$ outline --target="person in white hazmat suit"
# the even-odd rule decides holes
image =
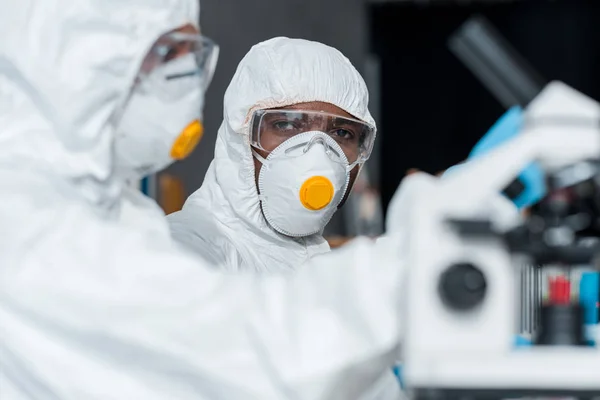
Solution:
[[[218,133],[214,159],[205,177],[202,187],[189,197],[182,210],[168,216],[173,239],[220,268],[230,271],[247,271],[268,272],[293,271],[314,256],[331,250],[321,233],[337,209],[344,203],[363,164],[369,157],[376,134],[375,123],[368,110],[368,92],[365,82],[347,58],[335,49],[320,43],[304,40],[279,37],[255,45],[242,60],[225,94],[224,119]],[[399,398],[399,384],[390,369],[369,395],[373,398]]]
[[[163,108],[161,104],[152,104],[148,97],[138,96],[136,101],[129,106],[115,133],[115,173],[129,184],[123,188],[119,219],[121,223],[130,224],[138,228],[144,227],[161,240],[171,240],[170,231],[162,208],[152,199],[142,193],[137,187],[142,179],[163,169],[173,161],[183,159],[192,152],[203,136],[204,129],[201,117],[187,126],[185,140],[177,142],[178,129],[171,130],[160,128],[160,121],[167,117],[174,120],[190,121],[188,115],[190,110],[196,114],[204,109],[204,93],[212,80],[219,53],[219,46],[204,36],[196,43],[190,42],[189,31],[197,29],[192,25],[188,25],[171,34],[165,35],[154,45],[155,52],[169,55],[173,60],[165,65],[165,70],[184,68],[191,62],[189,53],[193,52],[201,66],[199,74],[189,74],[177,77],[176,84],[163,90],[164,99],[180,99],[186,102],[193,102],[195,107]],[[174,142],[175,146],[166,158],[164,148]]]
[[[320,257],[293,275],[263,277],[227,276],[210,270],[209,266],[131,223],[119,223],[124,181],[115,163],[115,138],[131,114],[145,108],[150,116],[160,108],[164,112],[151,129],[182,132],[155,149],[164,160],[183,157],[199,139],[197,92],[176,95],[178,79],[202,72],[201,57],[192,57],[195,70],[170,58],[170,50],[204,42],[196,35],[199,8],[196,0],[5,0],[0,27],[0,51],[0,188],[0,378],[2,399],[283,399],[350,399],[363,397],[393,362],[399,346],[402,269],[394,251],[376,250],[369,240],[358,240],[339,252]],[[175,41],[163,52],[162,39]]]
[[[203,257],[229,270],[279,271],[294,270],[313,256],[331,250],[322,235],[324,227],[348,196],[361,167],[370,155],[376,135],[375,123],[368,109],[368,90],[363,79],[347,58],[335,49],[317,42],[279,37],[255,45],[241,61],[225,94],[224,103],[224,120],[218,132],[215,155],[201,187],[188,198],[182,210],[168,216],[173,238]]]

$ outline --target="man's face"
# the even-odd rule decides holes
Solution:
[[[280,108],[286,110],[299,110],[321,112],[347,118],[354,119],[354,117],[345,111],[334,105],[323,102],[308,102]],[[261,142],[265,148],[277,147],[282,138],[277,137],[275,132],[271,132],[267,130],[261,132]],[[357,155],[353,149],[359,146],[341,146],[347,158],[351,160],[356,158]],[[356,165],[350,172],[350,178],[349,187],[352,187],[359,173],[360,166]],[[255,181],[258,189],[258,179],[262,164],[255,158],[253,158],[255,169]],[[264,158],[266,158],[270,152],[255,148],[254,150]],[[338,208],[342,207],[351,192],[347,191]],[[344,127],[337,127],[340,131],[340,135],[343,134]],[[307,129],[310,130],[323,130],[323,128],[318,129]],[[268,143],[272,143],[272,146],[269,147]]]

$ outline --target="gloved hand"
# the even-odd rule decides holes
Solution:
[[[513,107],[506,112],[490,129],[473,148],[469,155],[467,162],[480,156],[499,146],[519,134],[523,125],[524,115],[521,107]],[[522,171],[517,180],[502,192],[520,209],[526,208],[538,202],[544,195],[546,191],[544,176],[542,171],[537,164],[531,163]],[[447,170],[445,175],[462,165],[457,165]]]

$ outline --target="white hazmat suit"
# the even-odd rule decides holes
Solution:
[[[364,81],[348,59],[335,49],[317,42],[279,37],[255,45],[242,60],[225,94],[224,103],[224,120],[218,132],[215,155],[201,187],[188,198],[182,210],[168,216],[173,238],[195,252],[229,270],[282,271],[293,270],[314,256],[330,251],[329,246],[320,233],[305,237],[291,238],[275,231],[267,222],[261,210],[255,179],[255,169],[250,143],[250,119],[254,110],[280,108],[301,103],[323,102],[332,104],[366,123],[375,124],[368,110],[368,92]]]
[[[0,185],[0,391],[2,400],[41,399],[352,399],[363,395],[392,363],[400,340],[401,269],[395,256],[375,251],[371,243],[362,239],[342,251],[323,257],[294,275],[257,279],[250,276],[223,276],[135,226],[116,223],[123,181],[115,175],[113,158],[114,114],[125,102],[144,55],[161,34],[198,19],[198,4],[192,0],[5,0],[0,26],[0,45]]]

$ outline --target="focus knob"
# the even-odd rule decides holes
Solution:
[[[458,263],[448,267],[440,277],[439,288],[441,299],[447,306],[455,311],[462,311],[460,312],[470,311],[480,305],[486,296],[487,284],[485,276],[481,270],[471,263]]]

